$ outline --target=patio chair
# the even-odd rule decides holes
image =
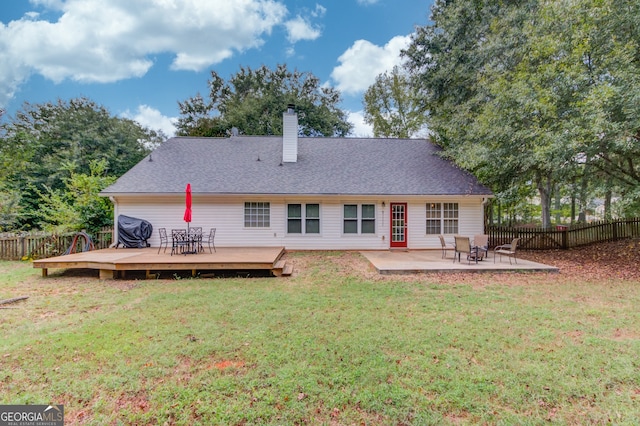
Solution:
[[[211,253],[212,253],[211,249],[213,246],[213,250],[214,252],[216,251],[214,241],[216,230],[216,228],[212,228],[211,227],[210,232],[206,241],[206,244],[208,245],[210,252]],[[203,245],[205,242],[205,241],[203,241]]]
[[[164,244],[164,251],[166,254],[166,249],[168,245],[168,238],[166,230],[166,228],[159,228],[160,244],[159,250],[158,251],[158,255]]]
[[[186,229],[172,229],[171,233],[172,237],[172,246],[171,255],[180,253],[181,254],[185,252],[185,251],[189,249],[189,241]]]
[[[446,254],[448,250],[455,250],[455,247],[450,244],[446,243],[446,242],[443,235],[439,235],[439,237],[441,245],[442,253],[442,257],[443,259],[446,258]]]
[[[189,240],[192,245],[192,250],[198,252],[202,251],[202,244],[203,234],[202,227],[190,227],[188,231],[188,236]]]
[[[461,260],[461,254],[466,252],[469,265],[472,258],[477,262],[477,251],[471,247],[470,239],[469,237],[455,236],[455,249],[453,262],[455,263],[456,259],[456,255],[457,253],[459,263]]]
[[[511,259],[512,257],[517,265],[517,259],[516,255],[517,245],[520,238],[514,238],[510,244],[501,245],[494,247],[494,264],[495,262],[496,254],[499,254],[502,262],[502,256],[508,256],[509,258],[510,264],[512,264]]]
[[[483,260],[485,256],[488,258],[488,235],[484,234],[479,234],[474,236],[473,243],[474,246],[477,247],[479,260]]]

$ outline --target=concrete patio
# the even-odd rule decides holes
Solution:
[[[558,273],[559,268],[518,258],[510,263],[508,257],[497,257],[494,264],[494,253],[490,252],[489,257],[476,263],[472,260],[470,265],[463,254],[461,261],[454,261],[452,252],[447,253],[447,257],[443,259],[441,250],[410,250],[406,251],[395,250],[391,251],[362,251],[361,254],[368,259],[380,274],[395,274],[441,272],[545,272]]]

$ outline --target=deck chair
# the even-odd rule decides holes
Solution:
[[[164,244],[164,252],[166,252],[166,249],[168,245],[168,238],[166,230],[166,228],[159,228],[160,244],[159,250],[158,251],[158,255]]]
[[[456,259],[456,253],[458,258],[458,262],[460,262],[462,252],[467,254],[467,258],[469,265],[472,258],[477,262],[475,250],[472,250],[470,241],[470,237],[455,236],[455,249],[453,262],[455,263]]]
[[[477,247],[479,260],[481,260],[488,256],[488,235],[484,234],[479,234],[474,236],[473,245]]]
[[[208,237],[206,241],[202,240],[202,246],[206,243],[209,248],[210,252],[211,253],[212,253],[211,249],[213,248],[214,253],[216,251],[214,241],[216,230],[216,228],[211,228]],[[204,250],[203,247],[202,250]]]
[[[181,254],[188,250],[189,246],[189,241],[186,229],[172,229],[171,233],[172,237],[172,246],[171,255],[175,254]]]
[[[446,258],[446,254],[448,250],[454,250],[455,248],[451,245],[446,243],[443,235],[439,235],[439,237],[441,245],[442,253],[442,257],[443,259]]]
[[[501,245],[494,247],[494,264],[495,260],[497,254],[499,254],[502,262],[502,256],[508,256],[509,258],[510,264],[512,264],[511,259],[512,257],[517,265],[517,259],[516,255],[517,245],[520,238],[514,238],[510,244]]]
[[[192,250],[198,252],[203,251],[202,246],[203,232],[202,227],[190,227],[188,231],[188,236],[189,240],[192,245]]]

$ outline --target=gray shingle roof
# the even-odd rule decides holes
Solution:
[[[299,138],[297,163],[282,163],[282,137],[240,136],[229,138],[206,138],[178,137],[170,139],[103,191],[102,195],[131,194],[183,194],[187,182],[191,184],[193,192],[203,194],[274,194],[329,195],[333,194],[364,195],[490,195],[491,191],[479,183],[476,178],[437,155],[439,149],[428,141],[417,139],[332,138]]]

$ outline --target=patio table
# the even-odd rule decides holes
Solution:
[[[186,244],[187,249],[183,251],[183,254],[196,254],[200,251],[201,247],[202,239],[202,227],[193,227],[188,230]]]
[[[199,232],[192,229],[188,231],[184,229],[172,230],[172,250],[171,254],[178,253],[186,255],[189,254],[197,254],[201,246],[202,236],[201,227]]]

